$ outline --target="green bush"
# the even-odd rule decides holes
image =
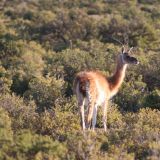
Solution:
[[[154,108],[159,109],[160,107],[160,97],[159,99],[160,95],[160,90],[156,89],[154,90],[146,96],[145,100],[144,103],[145,101],[145,106],[149,106],[150,108]]]
[[[159,127],[159,110],[143,109],[136,113],[131,113],[123,114],[123,122],[121,126],[122,127],[116,128],[118,127],[112,128],[110,129],[108,134],[107,137],[108,137],[102,145],[103,153],[104,151],[109,154],[108,156],[112,155],[115,159],[119,155],[127,153],[128,157],[127,159],[131,158],[132,159],[141,159],[150,157],[154,157],[158,158],[159,154],[159,148],[158,150],[159,144],[158,145],[160,138],[158,133],[160,128]]]
[[[130,79],[127,81],[129,82],[124,82],[122,87],[117,96],[115,96],[115,103],[116,103],[120,106],[122,110],[129,111],[136,111],[140,109],[140,108],[145,106],[144,105],[146,95],[145,93],[146,85],[142,80],[142,76],[138,76],[135,80],[135,78],[132,74],[126,78]],[[142,98],[139,98],[140,97]]]
[[[61,79],[57,80],[56,78],[52,77],[45,77],[47,78],[42,77],[39,77],[32,79],[29,84],[29,89],[25,94],[26,99],[33,99],[37,105],[37,111],[44,111],[45,109],[49,109],[53,107],[56,101],[58,101],[62,98],[64,93],[65,85],[64,81]]]
[[[52,111],[46,111],[40,115],[40,119],[39,120],[40,126],[39,131],[43,134],[50,135],[54,138],[60,141],[64,141],[73,134],[74,134],[79,131],[80,131],[81,127],[80,128],[80,123],[79,116],[77,116],[77,113],[75,114],[71,112],[67,111],[63,111],[62,113],[58,107]]]
[[[10,74],[6,71],[4,67],[0,66],[0,94],[7,93],[11,92],[10,91],[10,87],[11,89],[12,82]]]
[[[8,112],[10,117],[11,117],[12,121],[12,128],[15,132],[19,130],[20,129],[26,128],[30,128],[32,130],[36,129],[37,119],[38,115],[35,111],[35,104],[33,102],[29,102],[28,106],[27,103],[26,105],[23,99],[14,95],[4,94],[5,95],[1,95],[0,100],[0,106]]]
[[[18,158],[22,157],[20,158],[30,159],[28,158],[39,160],[46,158],[44,159],[65,159],[66,154],[67,150],[65,146],[66,145],[61,144],[57,141],[53,141],[50,137],[46,136],[42,136],[40,135],[34,134],[28,131],[21,131],[16,137],[15,141],[15,145],[16,145],[13,151],[15,150],[16,155]]]
[[[1,107],[0,108],[0,149],[1,147],[0,152],[0,159],[4,159],[4,157],[8,157],[7,152],[13,143],[13,132],[11,126],[11,119],[6,111]]]
[[[13,83],[11,87],[11,90],[19,94],[23,94],[28,88],[28,82],[31,78],[42,75],[43,70],[44,66],[44,62],[42,58],[45,54],[45,50],[40,45],[35,42],[32,41],[28,43],[21,40],[18,40],[14,42],[13,47],[10,52],[14,55],[6,55],[3,57],[1,59],[2,66],[4,66],[10,74],[10,76],[12,76]],[[5,54],[7,54],[7,51],[4,51]],[[16,53],[14,53],[15,51],[13,50],[16,50]]]

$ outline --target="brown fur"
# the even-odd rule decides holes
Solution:
[[[101,85],[103,89],[104,89],[107,94],[108,92],[108,98],[111,98],[112,92],[114,92],[116,93],[121,85],[121,84],[123,81],[125,74],[125,67],[121,66],[118,62],[115,73],[112,77],[107,78],[104,74],[99,71],[87,71],[79,72],[76,76],[73,87],[74,89],[74,94],[75,92],[76,86],[79,81],[79,90],[85,98],[86,96],[86,83],[88,82],[90,85],[90,93],[91,91],[93,95],[95,91],[96,93],[96,85],[95,80],[101,82]],[[95,98],[97,97],[96,95]]]

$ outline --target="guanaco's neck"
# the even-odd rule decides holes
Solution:
[[[124,64],[123,59],[121,55],[119,55],[117,62],[117,64],[115,72],[113,75],[114,76],[112,76],[108,79],[110,92],[111,93],[111,97],[115,95],[118,91],[123,81],[125,76],[125,72],[127,67],[127,64]]]

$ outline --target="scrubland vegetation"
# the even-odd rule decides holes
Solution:
[[[0,159],[3,160],[57,160],[61,159],[76,160],[127,160],[138,159],[156,160],[160,159],[160,4],[159,0],[71,0],[29,0],[25,1],[19,0],[10,1],[4,0],[0,2],[0,114]],[[130,66],[127,70],[127,75],[119,93],[110,102],[107,125],[108,129],[107,133],[103,133],[103,126],[101,120],[101,108],[99,108],[98,117],[97,128],[95,132],[87,131],[84,136],[81,130],[79,115],[75,97],[72,90],[72,85],[75,74],[79,71],[87,69],[96,69],[100,70],[107,76],[112,74],[114,70],[116,57],[122,46],[115,39],[134,47],[134,53],[141,63],[137,66]]]

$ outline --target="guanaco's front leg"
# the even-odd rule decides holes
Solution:
[[[106,100],[103,105],[103,109],[102,107],[103,111],[103,117],[102,118],[104,129],[105,133],[107,130],[107,124],[106,126],[107,118],[107,110],[108,104]]]
[[[96,125],[97,117],[97,105],[95,105],[93,111],[92,125],[92,129],[94,130]]]
[[[81,123],[82,129],[85,130],[85,122],[84,109],[84,105],[80,105],[79,107],[80,109]]]

